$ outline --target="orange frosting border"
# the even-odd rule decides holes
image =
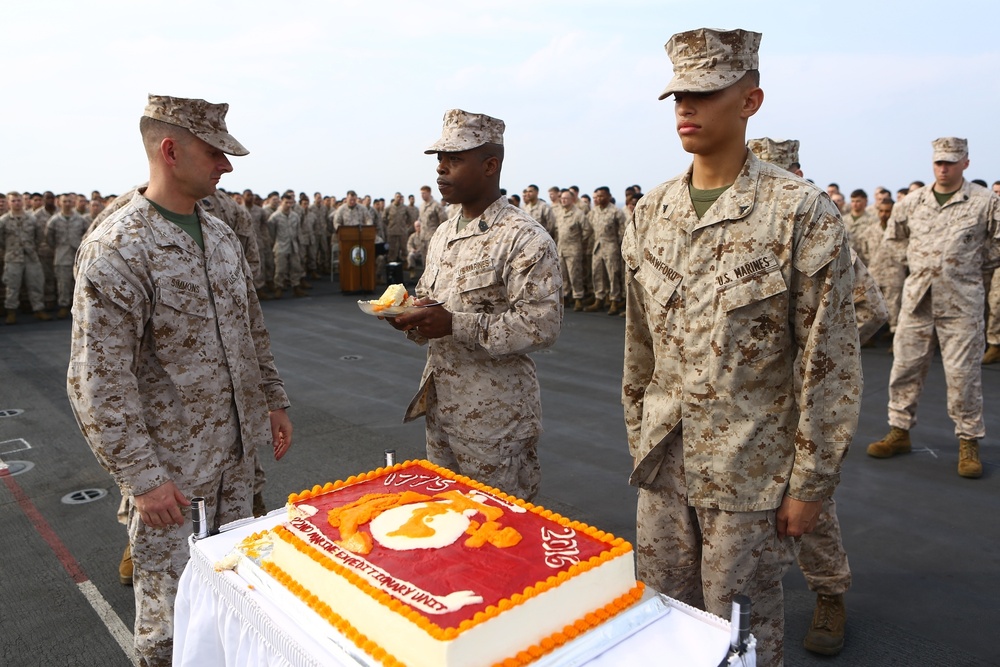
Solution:
[[[551,652],[589,630],[601,624],[636,603],[643,596],[645,585],[638,581],[631,590],[601,608],[586,614],[580,619],[512,656],[494,664],[493,667],[522,667]],[[269,561],[263,561],[260,567],[328,622],[353,643],[386,667],[407,667],[404,663],[360,632],[348,621],[283,570]],[[451,640],[454,636],[445,639]]]
[[[611,546],[609,550],[524,589],[475,614],[473,618],[464,620],[456,627],[442,628],[418,612],[364,580],[360,575],[338,564],[301,540],[284,526],[276,526],[274,534],[327,569],[345,579],[393,612],[408,619],[438,641],[449,641],[472,628],[591,569],[631,551],[633,546],[622,539],[581,522],[570,519],[424,460],[411,460],[320,486],[316,486],[288,496],[288,503],[293,504],[389,473],[416,467],[423,468],[471,487],[491,494],[559,524],[585,534]],[[645,586],[638,581],[634,588],[602,608],[590,613],[540,642],[499,663],[494,667],[518,667],[537,659],[635,603],[642,595]],[[262,567],[357,645],[388,667],[406,667],[402,663],[357,631],[353,626],[286,573],[272,563],[265,561]]]

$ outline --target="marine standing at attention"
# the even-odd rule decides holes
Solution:
[[[279,459],[291,445],[292,425],[285,411],[289,403],[274,363],[250,268],[236,234],[223,222],[205,212],[197,202],[214,192],[220,177],[233,169],[227,155],[245,155],[248,151],[228,133],[224,120],[228,105],[151,94],[139,126],[150,167],[149,186],[97,227],[84,241],[77,255],[71,355],[67,379],[68,396],[77,422],[96,457],[115,479],[129,506],[128,528],[133,564],[136,608],[135,643],[141,666],[171,665],[174,603],[179,577],[188,560],[191,526],[184,513],[192,497],[205,497],[209,527],[251,516],[255,450],[269,444]]]
[[[886,229],[885,245],[896,253],[895,262],[908,268],[893,345],[893,362],[889,382],[888,419],[891,430],[884,438],[868,446],[867,454],[880,459],[911,451],[910,430],[917,420],[916,409],[936,346],[940,347],[947,389],[947,412],[953,421],[958,442],[958,475],[974,479],[983,475],[977,442],[985,436],[983,409],[981,356],[984,348],[984,318],[985,296],[984,273],[987,281],[1000,262],[1000,200],[987,189],[965,180],[963,174],[969,163],[967,139],[946,136],[932,141],[935,181],[912,192],[894,207]]]
[[[623,398],[630,451],[636,464],[629,481],[640,488],[637,512],[637,577],[663,593],[728,618],[735,593],[752,598],[751,628],[758,640],[758,665],[780,666],[783,662],[783,576],[794,558],[795,538],[813,529],[823,500],[833,494],[839,480],[841,463],[856,427],[863,384],[852,295],[854,278],[844,227],[828,196],[809,183],[754,156],[746,147],[747,123],[764,102],[757,69],[760,32],[700,29],[673,35],[666,45],[675,73],[660,99],[673,95],[676,126],[683,149],[694,156],[687,172],[654,188],[639,201],[623,238],[627,301]]]
[[[541,423],[540,390],[530,352],[551,346],[559,335],[562,319],[561,280],[554,242],[545,230],[524,211],[508,203],[499,186],[503,157],[503,120],[455,109],[445,112],[442,137],[424,152],[437,155],[438,186],[444,200],[461,205],[461,211],[438,227],[428,246],[424,272],[416,288],[419,303],[440,302],[444,305],[417,309],[389,321],[415,342],[428,345],[427,361],[418,392],[406,412],[406,421],[425,416],[427,456],[432,462],[529,501],[537,494],[541,475],[537,452]]]

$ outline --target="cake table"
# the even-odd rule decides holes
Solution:
[[[232,523],[216,536],[190,541],[191,557],[180,581],[175,607],[174,636],[174,667],[210,665],[241,667],[245,665],[307,667],[372,667],[375,663],[337,634],[329,624],[301,602],[247,573],[244,577],[231,570],[215,571],[214,565],[230,553],[235,545],[252,533],[269,529],[286,520],[283,507],[264,517]],[[682,665],[686,667],[719,667],[730,649],[730,622],[661,595],[649,593],[638,605],[533,663],[532,667],[613,667],[626,664]],[[752,638],[750,651],[732,664],[755,666]]]

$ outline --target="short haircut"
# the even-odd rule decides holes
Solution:
[[[170,136],[183,141],[188,137],[193,136],[187,129],[146,116],[141,116],[139,124],[140,133],[148,158],[152,158],[156,154],[163,139]]]
[[[859,188],[852,191],[850,195],[851,198],[861,198],[868,199],[868,195],[864,190]]]
[[[833,187],[837,189],[839,192],[840,187],[839,186],[836,182],[830,182],[827,187]]]
[[[425,191],[430,192],[431,190],[431,188],[427,185],[422,185],[420,189],[421,191]]]
[[[610,189],[608,186],[600,186],[594,189],[595,193],[599,192],[603,192],[609,195],[611,194]]]
[[[346,194],[346,196],[353,196],[357,197],[357,193],[353,190],[348,190]]]
[[[989,187],[985,181],[986,180],[980,179],[973,179],[971,182],[979,185],[985,188],[985,187]]]
[[[536,192],[537,191],[539,190],[538,186],[534,184],[529,184],[525,189],[533,188]]]

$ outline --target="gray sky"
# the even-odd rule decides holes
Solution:
[[[0,190],[121,192],[148,176],[137,125],[148,92],[229,102],[228,128],[250,151],[220,183],[226,189],[321,191],[342,196],[347,189],[388,197],[395,191],[417,194],[421,184],[433,184],[435,159],[421,152],[438,137],[443,110],[456,107],[501,117],[507,124],[503,186],[517,193],[527,184],[577,186],[586,192],[607,184],[621,204],[624,187],[637,182],[646,190],[685,169],[690,160],[675,137],[672,101],[656,101],[672,72],[663,45],[672,33],[702,27],[760,30],[763,108],[750,122],[748,137],[799,138],[803,171],[820,185],[836,180],[844,190],[905,187],[913,179],[932,180],[930,140],[943,135],[969,138],[971,164],[966,177],[1000,180],[1000,133],[993,131],[1000,102],[1000,40],[996,39],[1000,2],[963,0],[948,3],[904,2],[637,1],[507,2],[367,0],[262,2],[258,0],[93,0],[38,0],[4,6],[0,61],[7,76],[0,104]]]

